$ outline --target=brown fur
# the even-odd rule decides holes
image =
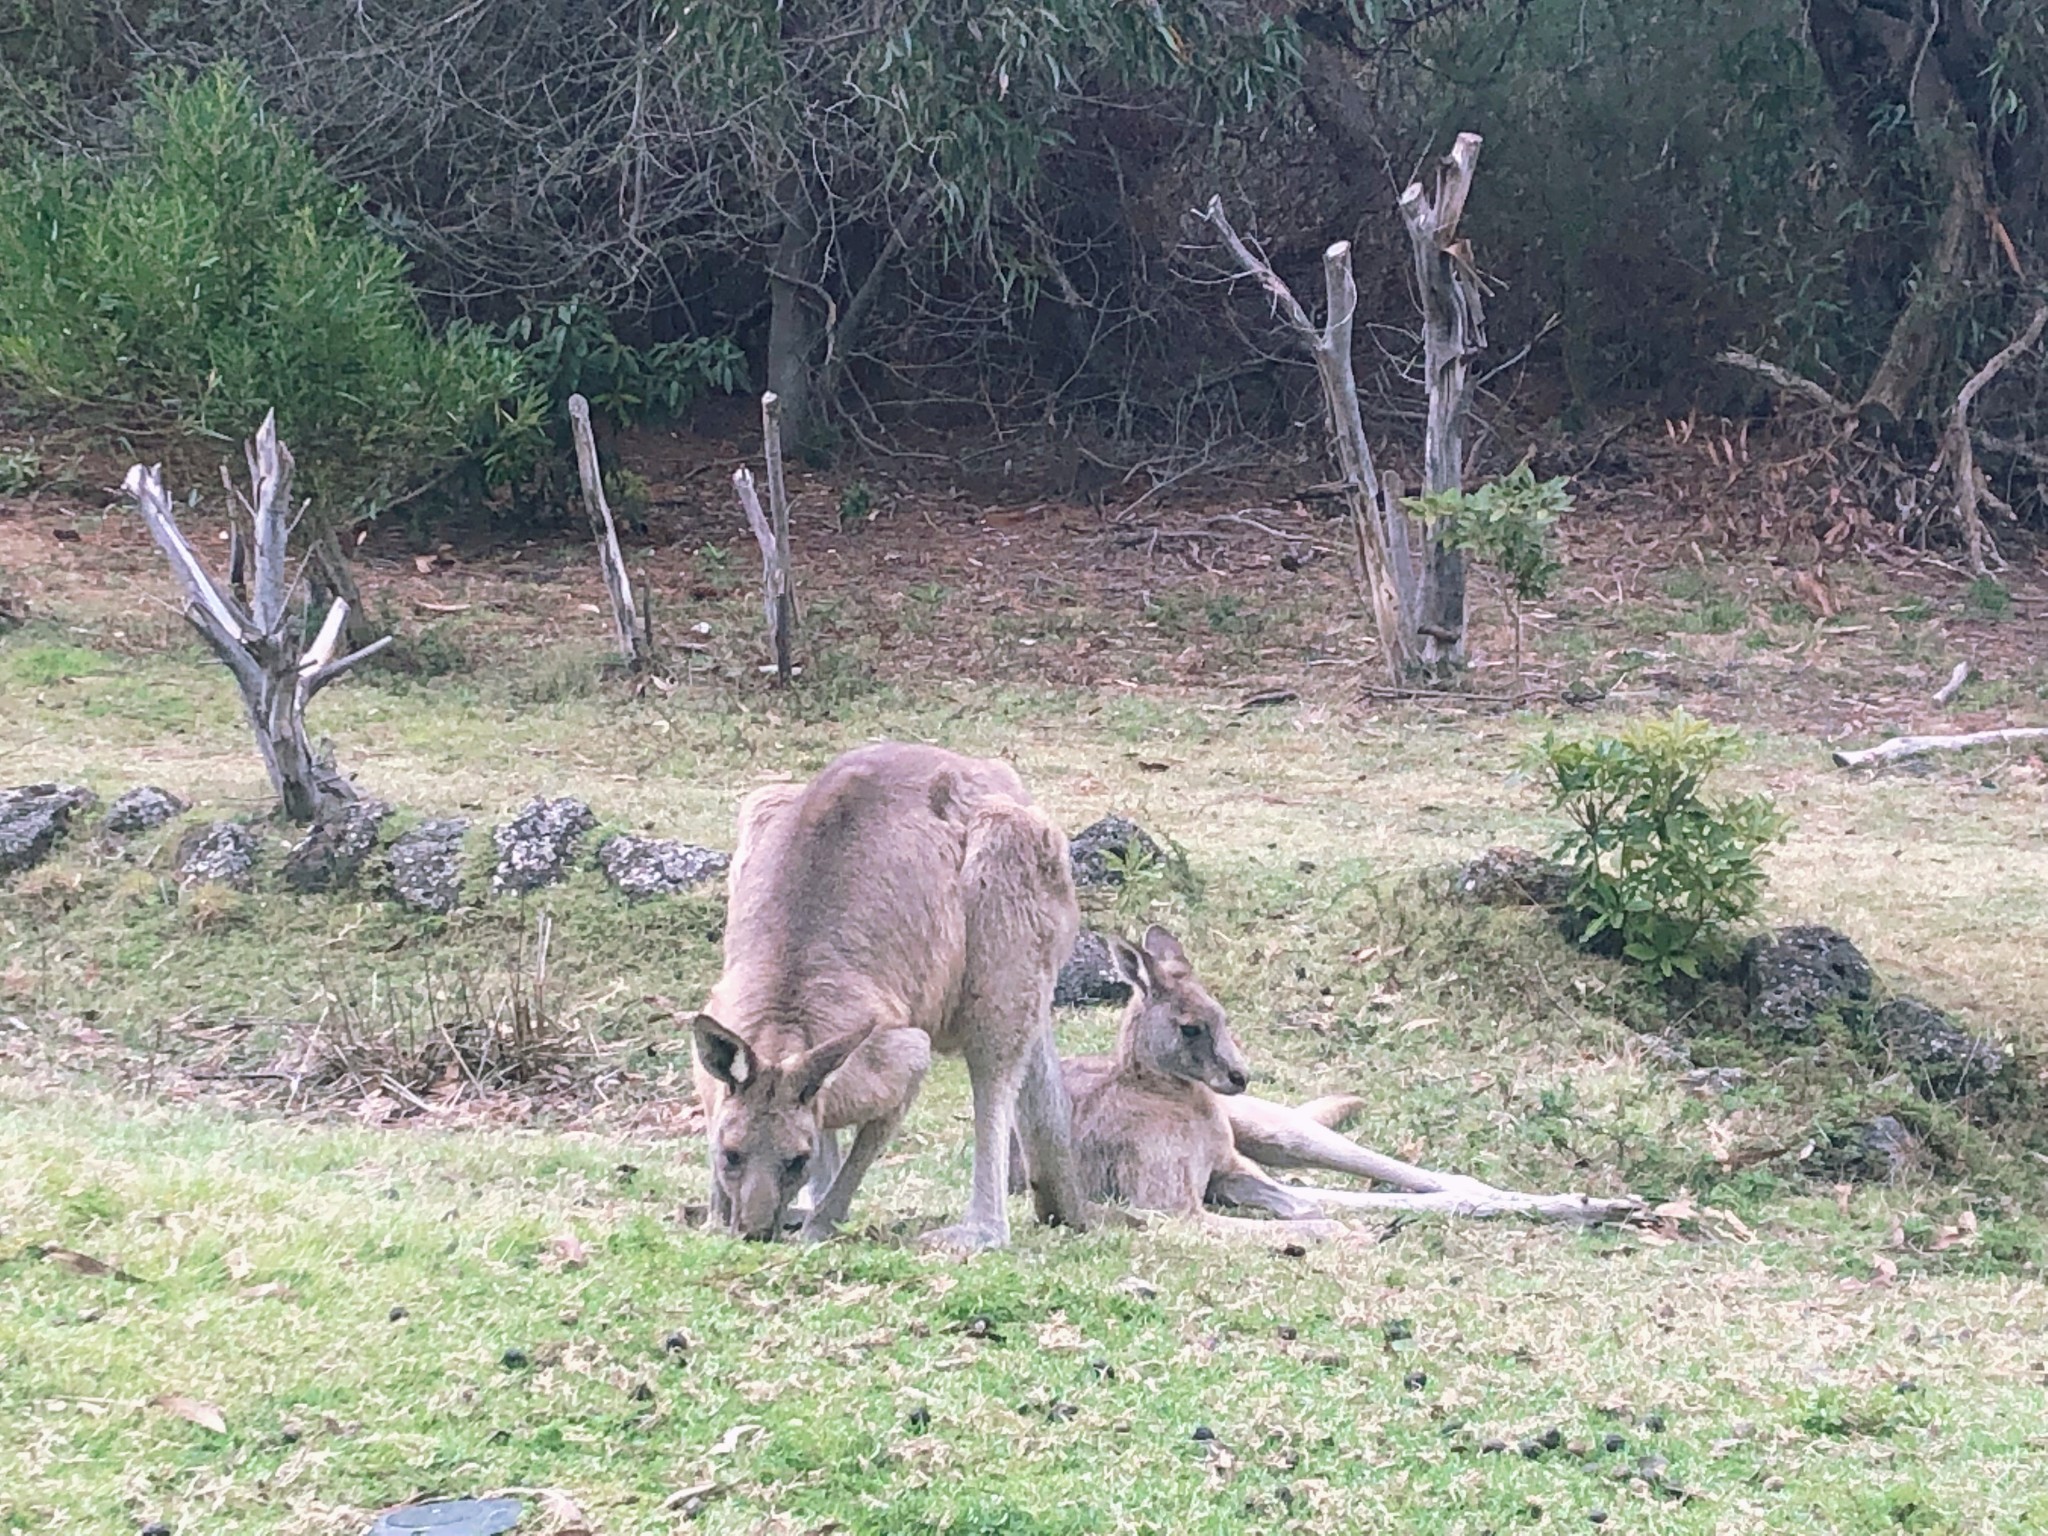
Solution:
[[[1381,1160],[1334,1130],[1364,1106],[1355,1095],[1332,1095],[1294,1108],[1245,1094],[1244,1058],[1228,1028],[1227,1016],[1199,981],[1174,937],[1154,926],[1140,950],[1112,938],[1112,957],[1132,990],[1114,1055],[1067,1058],[1061,1068],[1073,1108],[1075,1161],[1085,1199],[1119,1200],[1142,1209],[1195,1217],[1211,1205],[1252,1207],[1298,1223],[1321,1218],[1333,1192],[1294,1189],[1271,1178],[1260,1167],[1319,1167],[1378,1177]]]
[[[797,1189],[808,1182],[815,1200],[805,1235],[822,1237],[844,1218],[856,1187],[916,1096],[933,1048],[965,1055],[973,1088],[976,1132],[974,1189],[965,1220],[933,1239],[968,1249],[1007,1240],[1003,1168],[1013,1126],[1030,1146],[1039,1215],[1077,1226],[1085,1217],[1068,1162],[1068,1103],[1059,1078],[1049,1016],[1053,979],[1080,925],[1064,835],[1036,808],[1009,766],[916,744],[882,743],[843,754],[806,786],[772,785],[742,802],[729,888],[724,970],[696,1024],[699,1093],[707,1111],[715,1220],[749,1238],[775,1238]],[[844,1163],[838,1161],[836,1131],[858,1131]]]

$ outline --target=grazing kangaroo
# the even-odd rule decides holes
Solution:
[[[1075,1156],[1084,1195],[1178,1215],[1203,1215],[1212,1228],[1235,1232],[1271,1229],[1264,1224],[1204,1214],[1208,1205],[1260,1210],[1308,1229],[1331,1232],[1333,1211],[1434,1211],[1470,1215],[1518,1214],[1581,1221],[1620,1219],[1640,1208],[1632,1199],[1594,1200],[1582,1195],[1530,1195],[1502,1190],[1465,1176],[1434,1172],[1365,1148],[1334,1130],[1364,1104],[1350,1095],[1326,1096],[1294,1108],[1246,1094],[1246,1064],[1221,1007],[1199,982],[1175,937],[1154,925],[1138,948],[1110,935],[1112,961],[1132,991],[1113,1056],[1067,1058],[1061,1068],[1072,1106]],[[1394,1186],[1394,1192],[1302,1188],[1279,1183],[1264,1168],[1313,1168],[1345,1173]]]
[[[1010,766],[920,745],[882,742],[843,754],[807,785],[772,785],[743,800],[729,885],[723,973],[694,1022],[698,1092],[706,1110],[714,1221],[747,1239],[776,1239],[797,1191],[808,1183],[812,1201],[803,1236],[822,1239],[844,1220],[861,1180],[916,1096],[934,1049],[965,1055],[972,1088],[975,1134],[972,1194],[963,1220],[926,1240],[972,1252],[1008,1241],[1006,1160],[1014,1130],[1027,1148],[1039,1217],[1081,1228],[1086,1214],[1071,1165],[1069,1107],[1060,1076],[1049,1011],[1055,976],[1080,927],[1065,835],[1035,807]],[[835,1132],[857,1129],[843,1164]]]

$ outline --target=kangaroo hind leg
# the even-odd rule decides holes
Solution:
[[[955,1032],[961,1040],[973,1090],[976,1131],[972,1196],[961,1224],[927,1236],[933,1244],[971,1249],[1002,1245],[1008,1238],[1007,1200],[1015,1130],[1041,1214],[1078,1228],[1086,1222],[1071,1153],[1071,1114],[1052,1035],[1051,998],[1057,971],[1078,932],[1079,918],[1064,837],[1042,813],[1027,805],[996,798],[978,808],[969,828],[960,878],[964,920],[963,980]]]

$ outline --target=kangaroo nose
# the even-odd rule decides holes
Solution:
[[[1245,1071],[1233,1068],[1227,1074],[1229,1083],[1234,1091],[1242,1091],[1248,1085],[1248,1077]]]

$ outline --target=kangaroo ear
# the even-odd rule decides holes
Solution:
[[[1149,926],[1144,936],[1143,945],[1145,953],[1163,966],[1187,969],[1190,965],[1177,938],[1158,924]]]
[[[795,1088],[797,1101],[801,1106],[810,1104],[833,1074],[842,1068],[853,1054],[867,1043],[875,1027],[871,1025],[822,1044],[784,1064],[783,1077]]]
[[[705,1070],[735,1092],[741,1092],[759,1076],[759,1062],[753,1051],[740,1037],[728,1030],[709,1014],[700,1012],[692,1022],[696,1055]]]
[[[1139,997],[1147,997],[1159,990],[1157,974],[1147,954],[1116,935],[1105,935],[1114,967],[1119,975]]]

